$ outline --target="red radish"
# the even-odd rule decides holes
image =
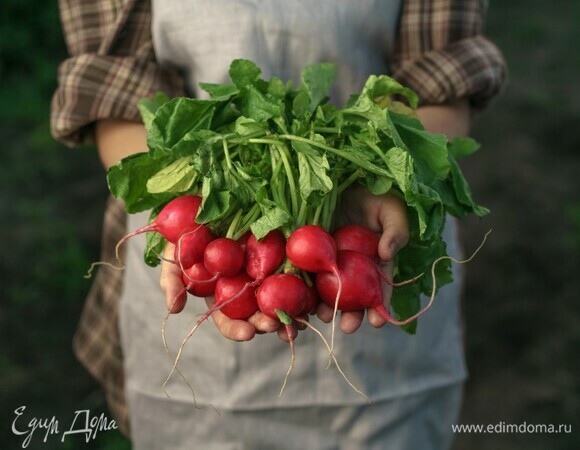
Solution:
[[[335,241],[338,251],[345,250],[352,250],[363,254],[376,263],[379,258],[378,248],[380,237],[371,230],[363,226],[354,224],[350,224],[337,228],[332,235]],[[391,286],[401,286],[413,282],[422,275],[395,284],[381,269],[377,263],[376,267],[379,274],[386,283]]]
[[[253,280],[247,274],[243,272],[231,277],[223,277],[218,280],[215,289],[215,297],[216,301],[215,305],[222,305],[220,311],[231,319],[237,319],[246,320],[259,310],[254,289],[246,289],[247,285]]]
[[[194,195],[183,195],[168,202],[152,222],[130,233],[123,237],[117,246],[121,244],[131,237],[146,232],[158,232],[166,238],[169,242],[176,243],[181,235],[193,230],[199,226],[195,220],[202,200],[201,197]]]
[[[201,202],[201,197],[193,195],[185,195],[175,198],[167,203],[152,222],[126,235],[120,239],[115,248],[115,254],[117,261],[121,261],[119,250],[122,244],[132,237],[147,232],[158,232],[162,235],[170,242],[175,244],[181,235],[193,230],[199,226],[195,221]],[[110,263],[103,261],[99,261],[91,264],[84,278],[90,278],[95,267],[99,265],[105,265],[117,270],[123,270],[124,266],[116,266]]]
[[[380,277],[375,268],[374,262],[364,255],[352,250],[343,250],[338,252],[338,267],[342,283],[342,292],[338,301],[338,309],[342,311],[358,311],[366,308],[375,307],[383,303]],[[333,308],[338,285],[336,276],[329,272],[316,275],[316,287],[322,301]]]
[[[316,273],[323,272],[329,272],[336,273],[336,245],[330,234],[323,228],[317,225],[306,225],[297,229],[291,234],[286,243],[286,253],[288,257],[295,266],[303,270]]]
[[[252,233],[246,242],[245,265],[246,272],[259,284],[264,278],[272,273],[284,262],[286,241],[281,231],[277,230],[272,230],[259,242]]]
[[[368,228],[360,225],[351,224],[338,227],[332,234],[338,250],[353,250],[362,253],[374,261],[379,258],[378,248],[379,244],[379,236],[374,232]]]
[[[206,247],[214,238],[212,233],[206,225],[200,225],[196,228],[180,236],[175,246],[174,259],[183,271],[184,270],[189,268],[195,264],[203,261],[204,252]]]
[[[249,235],[246,243],[245,260],[245,267],[246,271],[238,277],[231,277],[223,272],[223,256],[219,256],[219,262],[216,255],[214,267],[210,264],[213,260],[213,255],[204,259],[206,267],[210,266],[210,271],[217,273],[213,279],[234,278],[238,287],[237,295],[241,297],[245,297],[253,294],[253,289],[248,289],[258,285],[271,273],[275,270],[283,263],[285,255],[285,240],[283,235],[279,230],[274,230],[269,233],[259,242],[253,235]],[[231,318],[228,313],[229,309],[235,309],[234,304],[230,307],[226,307],[224,314]],[[216,286],[216,304],[218,295],[217,290],[221,285]],[[245,279],[245,284],[238,283],[241,279]],[[233,241],[229,240],[225,242],[230,246]],[[212,249],[208,248],[208,253],[212,253]],[[227,295],[234,295],[230,291]],[[240,301],[235,301],[236,306]],[[219,268],[222,272],[216,272]]]
[[[427,308],[425,308],[413,316],[402,321],[395,320],[387,310],[384,304],[381,281],[376,264],[363,254],[350,250],[343,250],[338,252],[337,262],[340,275],[340,280],[332,273],[317,274],[316,286],[322,301],[334,308],[340,281],[342,285],[342,290],[338,303],[338,309],[347,312],[363,310],[369,308],[375,308],[387,322],[396,325],[404,325],[409,323],[425,312]]]
[[[305,304],[300,314],[302,316],[306,316],[315,312],[320,300],[316,287],[314,285],[308,288],[308,292],[306,298]]]
[[[296,276],[288,274],[282,273],[268,276],[263,281],[257,290],[256,296],[260,310],[266,315],[272,318],[278,319],[284,324],[289,341],[291,352],[291,362],[283,383],[280,393],[281,396],[290,373],[294,366],[295,356],[292,322],[294,318],[300,315],[305,305],[308,294],[308,288],[304,281]]]
[[[246,249],[246,245],[248,240],[252,233],[250,232],[252,231],[247,231],[247,232],[237,239],[237,241],[245,252]]]
[[[472,260],[484,245],[491,230],[489,230],[485,235],[482,241],[469,258],[461,260],[445,255],[434,260],[431,266],[432,286],[430,298],[426,306],[412,316],[400,321],[394,320],[385,307],[380,282],[377,278],[376,265],[362,254],[352,251],[345,250],[338,253],[338,265],[342,278],[335,277],[332,273],[317,274],[316,283],[317,289],[323,301],[330,305],[333,300],[334,292],[339,291],[339,286],[344,288],[344,295],[340,295],[340,306],[342,311],[351,311],[374,307],[383,317],[389,323],[400,326],[408,324],[426,312],[433,304],[437,290],[435,270],[438,263],[445,260],[449,260],[459,264],[465,264]]]
[[[291,318],[300,315],[304,307],[308,293],[308,288],[304,281],[296,276],[288,274],[281,273],[271,275],[265,278],[258,288],[256,294],[260,310],[266,315],[276,319],[280,318],[278,312],[282,311]]]
[[[206,268],[209,272],[214,274],[216,278],[232,276],[236,274],[242,270],[244,263],[244,251],[239,243],[229,238],[218,238],[210,242],[205,248],[203,261]]]
[[[193,265],[182,273],[182,279],[186,290],[191,294],[198,297],[207,297],[213,295],[217,280],[215,280],[213,274],[207,271],[203,263],[200,262]]]
[[[338,289],[336,295],[332,323],[331,349],[333,349],[335,324],[338,301],[341,291],[341,280],[337,265],[337,252],[336,245],[331,235],[323,228],[317,225],[305,225],[295,230],[288,239],[286,245],[286,253],[291,262],[297,267],[303,270],[316,273],[329,272],[335,275],[338,280]]]

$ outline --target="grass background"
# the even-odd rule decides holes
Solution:
[[[580,299],[575,278],[580,268],[580,97],[580,53],[576,50],[580,39],[580,3],[567,0],[513,0],[509,2],[491,1],[486,33],[500,45],[510,66],[510,82],[506,91],[475,122],[473,135],[484,145],[480,153],[462,164],[478,201],[491,208],[492,214],[483,220],[467,219],[462,228],[466,252],[476,247],[486,230],[494,228],[487,246],[468,267],[465,289],[466,345],[470,377],[466,387],[461,422],[487,424],[572,424],[573,434],[458,434],[454,450],[512,449],[516,448],[561,450],[577,448],[580,413]],[[27,417],[57,418],[66,428],[77,410],[89,409],[94,416],[107,412],[101,391],[71,354],[71,340],[89,282],[82,277],[89,263],[98,258],[101,219],[107,194],[102,170],[93,148],[70,150],[51,140],[47,118],[58,64],[66,55],[55,2],[3,0],[0,11],[0,224],[1,259],[0,278],[0,441],[8,448],[19,448],[23,442],[10,431],[16,408],[25,404]],[[46,438],[38,430],[29,448],[56,449],[129,449],[129,444],[116,432],[101,433],[87,444],[80,435],[60,442],[60,435]]]

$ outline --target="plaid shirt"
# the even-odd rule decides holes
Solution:
[[[140,122],[137,101],[162,90],[171,96],[184,95],[183,83],[178,74],[156,65],[151,36],[151,7],[149,1],[127,0],[59,0],[61,20],[70,57],[59,66],[58,87],[53,97],[51,112],[51,128],[54,137],[70,146],[75,146],[93,141],[93,125],[98,119],[114,118]],[[506,67],[500,51],[483,34],[483,25],[487,1],[483,0],[406,0],[403,4],[391,65],[393,77],[416,92],[422,105],[442,103],[468,97],[473,108],[481,109],[500,91],[506,79]],[[88,295],[73,343],[75,354],[93,376],[104,386],[110,409],[123,432],[128,433],[128,413],[123,390],[124,377],[117,319],[119,298],[122,288],[122,273],[102,265]],[[103,227],[102,260],[114,263],[114,246],[125,233],[126,216],[121,202],[111,198],[107,206]]]

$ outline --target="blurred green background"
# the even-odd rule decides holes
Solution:
[[[513,0],[509,2],[491,1],[486,33],[502,48],[510,67],[510,83],[506,91],[475,122],[473,135],[484,145],[480,153],[464,162],[464,170],[478,201],[491,208],[493,214],[483,220],[467,219],[462,229],[467,254],[475,248],[488,228],[494,230],[482,252],[468,265],[465,289],[466,345],[470,373],[461,420],[464,424],[572,424],[573,434],[532,434],[526,433],[458,434],[454,449],[577,449],[580,414],[580,301],[575,277],[580,269],[580,57],[580,2],[565,0]],[[2,144],[0,171],[0,233],[2,248],[0,275],[0,440],[5,448],[20,448],[23,441],[10,431],[16,407],[27,406],[26,417],[57,418],[63,425],[70,424],[76,411],[89,409],[92,415],[108,414],[101,391],[72,355],[71,340],[90,281],[82,278],[90,262],[98,258],[102,214],[107,194],[103,171],[93,148],[69,149],[53,141],[49,133],[48,114],[58,64],[66,55],[55,2],[3,0],[0,10],[0,140]],[[79,435],[61,441],[39,429],[28,448],[57,449],[127,449],[129,443],[117,432],[100,433],[88,443]]]

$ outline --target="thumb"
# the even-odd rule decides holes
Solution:
[[[399,250],[406,245],[409,239],[409,229],[405,204],[403,200],[393,195],[384,200],[381,204],[378,217],[381,233],[378,250],[380,259],[384,261],[391,261]]]
[[[184,287],[181,277],[181,269],[175,264],[171,263],[164,259],[161,266],[160,286],[165,295],[168,310],[173,314],[181,312],[184,308],[187,300],[187,293]],[[168,243],[165,248],[164,253],[164,257],[167,259],[172,257],[174,249],[173,244]]]

